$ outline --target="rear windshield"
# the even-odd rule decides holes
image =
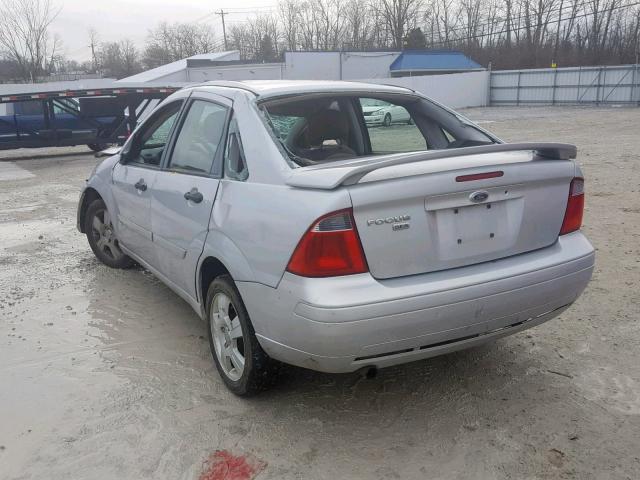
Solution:
[[[346,95],[308,94],[261,103],[261,108],[278,144],[288,157],[297,165],[309,165],[366,156],[383,155],[397,153],[458,148],[496,143],[497,139],[490,136],[461,116],[423,98],[410,95]]]

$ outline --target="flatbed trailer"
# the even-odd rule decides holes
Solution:
[[[0,150],[23,148],[86,145],[97,152],[111,145],[122,145],[134,129],[139,119],[160,101],[180,88],[178,87],[140,87],[80,89],[0,95]]]

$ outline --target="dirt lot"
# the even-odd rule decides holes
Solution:
[[[569,311],[543,326],[476,349],[381,371],[373,381],[354,375],[328,375],[287,368],[278,388],[247,401],[229,394],[212,366],[204,325],[185,303],[144,270],[114,271],[97,263],[84,238],[75,229],[75,211],[79,188],[97,161],[84,150],[0,152],[0,205],[0,479],[197,479],[203,472],[205,460],[218,449],[246,456],[265,467],[258,479],[535,479],[558,478],[593,479],[636,479],[640,477],[640,109],[498,108],[467,110],[468,115],[507,140],[557,140],[577,143],[587,180],[587,209],[584,229],[598,250],[597,266],[592,285]],[[34,154],[64,154],[32,159]]]

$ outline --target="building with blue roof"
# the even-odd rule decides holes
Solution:
[[[168,82],[189,83],[213,80],[265,80],[270,79],[333,80],[372,80],[390,78],[481,71],[485,70],[482,66],[459,51],[426,50],[384,51],[299,51],[285,52],[283,62],[271,63],[259,63],[248,61],[241,61],[238,51],[219,52],[194,56],[149,70],[121,80],[127,83],[149,83]]]
[[[482,66],[468,57],[463,53],[458,51],[444,50],[408,50],[401,53],[391,64],[389,68],[392,77],[428,75],[438,74],[455,73],[486,70]]]

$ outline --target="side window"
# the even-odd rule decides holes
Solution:
[[[194,100],[191,104],[177,138],[168,169],[199,173],[210,173],[216,153],[221,142],[226,123],[227,109],[220,105],[202,100]]]
[[[269,117],[276,132],[281,140],[286,141],[292,129],[303,117],[272,114]]]
[[[240,135],[236,120],[234,117],[230,124],[225,154],[224,165],[225,177],[235,180],[244,181],[248,178],[249,174],[246,163]]]
[[[166,106],[161,110],[153,115],[149,120],[137,134],[127,155],[128,162],[155,166],[159,166],[165,148],[173,125],[183,102],[177,101]]]
[[[35,101],[18,102],[14,104],[15,112],[22,115],[43,115],[43,106],[41,101]]]
[[[61,98],[63,99],[56,99],[53,103],[53,109],[55,114],[57,115],[70,114],[70,112],[78,112],[79,110],[77,102],[71,99],[67,99]]]
[[[372,153],[380,154],[428,150],[428,142],[420,130],[415,124],[409,112],[402,106],[393,104],[382,100],[371,98],[360,98],[360,103],[364,119],[368,132],[371,144]]]

